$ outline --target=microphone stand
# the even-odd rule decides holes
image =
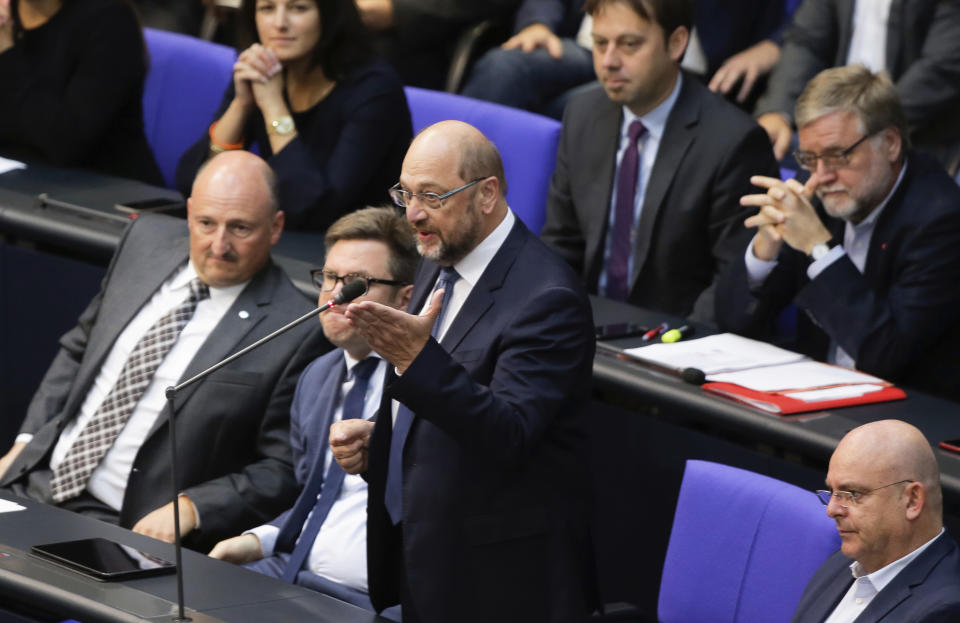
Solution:
[[[354,281],[343,287],[339,293],[329,302],[312,310],[205,370],[175,386],[167,387],[165,393],[167,402],[168,420],[170,434],[171,474],[173,493],[174,539],[177,591],[177,615],[172,620],[179,623],[192,621],[185,613],[183,589],[183,578],[181,532],[179,516],[179,492],[177,466],[175,416],[175,398],[177,392],[205,378],[214,372],[278,336],[292,329],[306,321],[337,305],[349,302],[366,292],[366,282]]]

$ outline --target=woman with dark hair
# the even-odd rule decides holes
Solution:
[[[396,182],[405,150],[412,135],[410,116],[401,83],[389,65],[372,55],[353,0],[245,0],[242,8],[245,26],[255,35],[234,64],[233,82],[227,89],[221,107],[207,133],[183,155],[177,169],[177,184],[186,195],[198,170],[207,157],[225,150],[250,148],[254,143],[276,172],[279,205],[286,215],[286,224],[293,228],[322,230],[343,214],[363,205],[387,201],[389,188]]]
[[[144,134],[141,101],[147,66],[146,51],[139,23],[131,6],[124,0],[0,0],[0,154],[29,162],[80,167],[161,185],[162,178]]]

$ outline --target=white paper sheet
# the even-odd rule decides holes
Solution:
[[[869,393],[881,390],[885,386],[873,384],[860,384],[856,385],[845,385],[823,389],[819,389],[801,392],[790,392],[790,397],[809,402],[816,402],[856,397]]]
[[[796,389],[817,388],[845,384],[883,384],[883,380],[864,373],[815,361],[808,360],[783,365],[769,366],[716,374],[709,374],[706,380],[734,384],[758,391],[771,392]],[[790,395],[796,397],[795,393]]]
[[[695,367],[708,375],[737,370],[789,363],[804,360],[806,356],[762,342],[728,333],[724,333],[696,339],[667,344],[662,343],[626,350],[629,355],[653,361],[662,365],[673,368]]]
[[[4,499],[0,499],[0,513],[10,512],[24,510],[25,507],[14,502]]]
[[[25,169],[26,165],[25,163],[1,157],[0,158],[0,174],[19,169]]]

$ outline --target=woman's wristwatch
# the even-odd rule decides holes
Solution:
[[[293,119],[290,115],[283,115],[278,117],[270,122],[269,133],[283,136],[291,134],[295,131],[295,127]]]

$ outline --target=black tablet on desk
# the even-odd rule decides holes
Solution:
[[[31,547],[31,554],[77,572],[82,573],[100,581],[116,581],[175,572],[176,564],[134,548],[101,538],[90,538],[79,540],[38,545]]]

